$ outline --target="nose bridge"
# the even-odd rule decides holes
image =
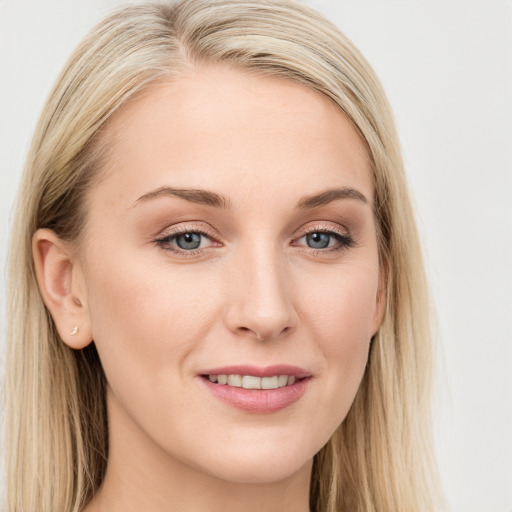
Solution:
[[[276,337],[285,332],[289,332],[296,327],[298,320],[297,314],[293,305],[291,285],[284,256],[277,251],[274,245],[268,241],[264,243],[256,244],[237,254],[236,268],[232,270],[230,299],[226,318],[229,329],[239,334],[251,334],[258,339],[263,340]]]

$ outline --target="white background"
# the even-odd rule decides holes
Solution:
[[[438,317],[441,355],[435,422],[438,454],[445,489],[453,512],[512,512],[512,17],[512,0],[311,0],[306,2],[324,13],[344,31],[364,53],[381,78],[395,112],[412,189],[416,199]],[[121,0],[0,0],[0,265],[5,266],[7,236],[16,188],[35,123],[49,90],[68,55],[90,27]],[[5,320],[5,297],[3,291],[0,298],[2,331]],[[0,355],[3,368],[5,348],[2,332]],[[4,289],[5,279],[2,271],[0,289]]]

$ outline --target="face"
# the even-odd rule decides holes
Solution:
[[[366,365],[370,339],[378,327],[382,311],[377,244],[372,210],[373,188],[369,163],[361,140],[340,110],[318,93],[285,79],[257,77],[223,67],[199,68],[176,81],[155,86],[125,106],[110,123],[106,135],[114,149],[99,182],[89,191],[87,221],[81,265],[92,332],[107,379],[112,454],[116,448],[116,432],[130,432],[131,448],[144,444],[161,460],[230,481],[265,482],[283,478],[306,467],[344,419],[355,396]]]

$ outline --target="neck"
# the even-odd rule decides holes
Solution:
[[[139,512],[144,509],[153,512],[169,512],[179,510],[183,512],[196,512],[200,510],[211,512],[261,512],[262,510],[280,512],[309,512],[309,491],[312,460],[293,474],[279,481],[266,482],[260,478],[257,482],[237,482],[227,481],[205,472],[165,452],[141,431],[139,427],[126,416],[122,417],[117,410],[112,415],[112,408],[120,407],[110,396],[108,400],[109,408],[109,460],[105,479],[99,491],[84,512]]]

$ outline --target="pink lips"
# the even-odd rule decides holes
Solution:
[[[305,392],[311,376],[306,370],[295,366],[287,365],[275,365],[262,368],[244,365],[242,366],[233,366],[203,370],[198,376],[210,392],[223,402],[247,412],[260,414],[276,412],[285,408],[298,401]],[[294,384],[275,389],[263,390],[254,390],[213,383],[208,380],[208,375],[251,375],[257,377],[268,377],[278,375],[294,376],[297,380]]]

